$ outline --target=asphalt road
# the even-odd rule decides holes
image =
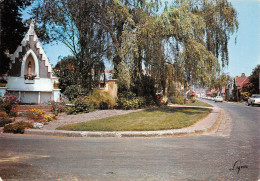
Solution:
[[[74,138],[18,135],[4,134],[0,135],[0,177],[4,180],[72,180],[140,180],[208,180],[248,180],[252,181],[260,179],[259,175],[260,169],[260,107],[249,107],[245,105],[225,103],[215,103],[225,110],[226,120],[220,124],[217,131],[200,135],[179,137],[157,138]]]

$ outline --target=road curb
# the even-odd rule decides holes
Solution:
[[[30,129],[26,129],[24,134],[38,135],[53,136],[72,137],[117,137],[121,138],[126,137],[166,137],[175,136],[188,135],[197,133],[201,133],[208,130],[208,129],[189,131],[170,130],[158,131],[144,131],[136,132],[138,131],[120,132],[101,132],[81,131],[73,131],[53,130],[42,130]]]
[[[221,116],[221,109],[217,107],[213,107],[211,113],[205,118],[199,121],[193,125],[192,126],[180,129],[165,130],[155,131],[116,131],[112,132],[104,131],[76,131],[54,130],[50,130],[30,129],[26,129],[24,134],[37,135],[53,136],[70,137],[115,137],[119,138],[130,137],[166,137],[181,136],[199,134],[211,131],[220,118]],[[204,126],[200,126],[200,124],[202,125]]]

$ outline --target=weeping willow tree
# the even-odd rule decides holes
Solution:
[[[191,83],[203,86],[213,86],[215,78],[220,76],[221,69],[228,64],[228,42],[230,35],[236,31],[238,27],[236,11],[228,1],[224,0],[214,0],[208,1],[196,0],[194,1],[187,0],[177,1],[163,11],[160,15],[147,12],[139,8],[137,13],[128,17],[127,24],[122,34],[121,60],[127,60],[124,65],[128,65],[131,74],[132,82],[138,82],[142,74],[142,69],[143,65],[150,70],[151,75],[156,81],[158,89],[164,90],[169,86],[171,81],[179,82],[185,85]]]
[[[38,12],[42,25],[49,28],[49,34],[69,47],[77,59],[82,78],[82,85],[87,86],[92,79],[89,71],[94,67],[99,68],[103,68],[103,58],[110,60],[114,66],[115,71],[114,78],[119,79],[120,87],[138,93],[143,91],[140,88],[147,82],[143,77],[142,69],[146,68],[150,77],[158,89],[164,91],[174,82],[178,82],[184,85],[191,83],[206,86],[210,86],[215,78],[219,76],[222,68],[228,64],[228,42],[230,35],[238,29],[237,15],[235,10],[227,0],[176,0],[166,6],[158,0],[88,0],[84,1],[80,0],[49,0],[40,5]]]

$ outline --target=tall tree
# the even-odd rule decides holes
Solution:
[[[115,78],[123,80],[121,85],[138,93],[140,82],[142,83],[142,69],[144,64],[150,71],[151,76],[155,81],[158,87],[164,90],[167,88],[168,80],[172,80],[182,82],[183,84],[192,83],[203,85],[210,85],[212,81],[219,73],[221,69],[221,61],[223,66],[228,64],[228,53],[227,44],[229,39],[229,35],[237,29],[238,25],[236,17],[236,12],[230,3],[226,0],[213,0],[209,1],[203,0],[176,0],[159,15],[158,10],[163,10],[159,0],[88,0],[84,1],[80,0],[49,0],[39,4],[37,14],[42,25],[49,28],[49,34],[56,40],[61,41],[69,47],[76,57],[81,74],[82,86],[87,79],[91,82],[90,70],[94,67],[102,67],[102,58],[105,57],[113,61],[115,72]],[[219,61],[217,57],[221,57]]]
[[[0,29],[1,34],[0,36],[1,40],[0,49],[0,75],[6,73],[6,72],[9,68],[10,54],[14,52],[22,40],[22,39],[24,35],[27,30],[27,28],[25,24],[22,20],[22,16],[21,11],[31,4],[31,0],[1,0],[0,3],[0,16],[1,22],[0,26],[1,30]]]
[[[235,10],[231,4],[226,0],[213,0],[209,1],[203,0],[180,0],[182,1],[177,1],[163,14],[162,18],[165,23],[170,25],[166,35],[172,39],[167,39],[174,43],[171,43],[172,51],[175,55],[175,62],[177,62],[184,71],[185,79],[188,83],[192,82],[193,84],[206,85],[210,86],[211,82],[218,76],[222,66],[228,65],[228,50],[227,48],[230,35],[236,31],[238,27],[237,15]]]
[[[220,57],[222,63],[222,67],[227,66],[229,61],[228,50],[228,42],[230,38],[230,34],[233,34],[238,28],[237,12],[232,5],[228,0],[197,0],[193,1],[189,0],[191,2],[193,12],[198,14],[202,16],[206,24],[205,30],[206,34],[206,48],[210,51],[218,58]]]
[[[47,32],[51,41],[60,41],[69,47],[75,58],[77,65],[79,73],[79,80],[81,83],[80,85],[88,91],[90,91],[93,87],[95,82],[92,75],[91,70],[96,68],[97,72],[101,72],[104,68],[104,64],[102,58],[106,52],[107,46],[106,48],[107,35],[102,26],[104,20],[99,17],[101,15],[105,5],[103,1],[99,0],[89,0],[85,1],[79,0],[50,0],[48,1],[39,2],[38,6],[34,10],[34,14],[36,15],[36,19],[42,27],[42,29],[47,29]],[[94,78],[98,79],[98,75]]]
[[[210,87],[215,89],[219,92],[221,92],[222,88],[227,86],[230,83],[232,83],[232,79],[230,75],[222,72],[222,73],[213,79],[212,80],[211,85]]]

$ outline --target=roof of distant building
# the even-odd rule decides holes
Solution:
[[[243,86],[249,82],[249,78],[244,75],[246,74],[242,73],[241,77],[237,77],[239,76],[235,77],[235,83],[237,87],[237,89],[241,89]]]

